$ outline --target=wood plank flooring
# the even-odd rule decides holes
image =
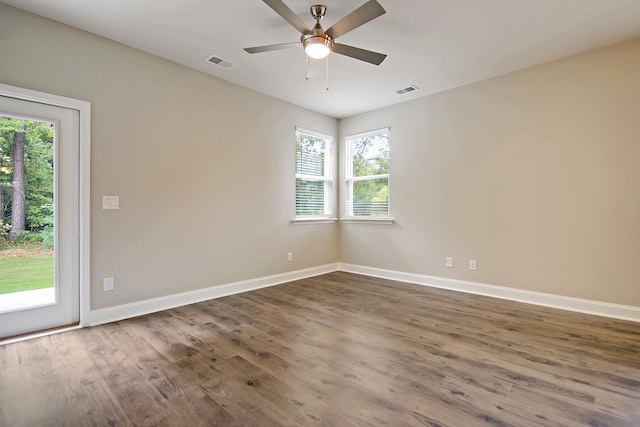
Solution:
[[[93,328],[87,328],[0,347],[0,426],[495,426],[640,426],[640,324],[338,272],[279,286],[200,303]]]

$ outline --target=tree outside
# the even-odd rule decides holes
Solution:
[[[353,166],[352,177],[357,178],[368,178],[353,181],[353,216],[387,216],[389,211],[388,206],[388,181],[390,152],[387,134],[379,134],[351,140],[351,149]]]
[[[53,286],[54,202],[54,127],[52,123],[18,119],[0,116],[0,294]]]

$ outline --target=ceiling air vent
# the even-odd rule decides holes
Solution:
[[[219,66],[226,69],[233,68],[234,64],[228,61],[213,55],[210,56],[205,59],[209,62]]]
[[[396,91],[396,93],[400,95],[418,90],[418,87],[414,85],[412,85],[407,87]]]

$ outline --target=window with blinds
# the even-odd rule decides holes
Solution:
[[[331,144],[333,138],[297,127],[296,132],[296,218],[325,218],[333,216],[333,177],[332,170],[333,166]]]
[[[389,176],[390,142],[389,128],[383,129],[347,137],[345,147],[346,180],[345,203],[345,217],[366,217],[389,218]]]

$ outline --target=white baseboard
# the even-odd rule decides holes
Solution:
[[[134,317],[207,300],[227,296],[337,271],[342,271],[427,286],[515,301],[618,319],[640,322],[640,307],[628,306],[569,297],[459,280],[343,263],[336,263],[311,268],[205,288],[187,292],[90,311],[84,320],[83,326],[93,326]]]
[[[439,288],[509,300],[589,314],[632,321],[640,323],[640,307],[629,306],[543,293],[485,284],[438,277],[383,269],[351,264],[339,263],[338,270],[348,272],[398,281]]]
[[[226,284],[150,299],[97,310],[90,310],[84,321],[82,326],[94,326],[147,314],[181,306],[249,291],[328,273],[338,269],[336,263],[269,276]]]

